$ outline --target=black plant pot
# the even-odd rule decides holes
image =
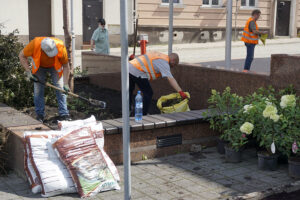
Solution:
[[[225,145],[229,143],[221,139],[218,139],[217,142],[217,152],[220,154],[225,154]]]
[[[274,171],[278,169],[278,159],[279,155],[276,154],[272,155],[267,155],[267,154],[263,152],[259,152],[258,155],[258,168],[261,170],[267,170]]]
[[[296,158],[290,158],[288,162],[289,164],[289,176],[293,178],[300,179],[300,158],[298,157],[294,157]]]
[[[235,150],[227,146],[225,146],[225,159],[227,162],[234,163],[238,163],[242,161],[242,153],[239,149],[239,151],[235,151]]]

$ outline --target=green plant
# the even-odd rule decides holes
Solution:
[[[26,78],[23,67],[20,64],[18,56],[24,45],[18,42],[18,38],[15,34],[19,32],[16,30],[6,36],[1,33],[1,26],[0,29],[0,71],[1,69],[0,78],[0,102],[1,102],[19,109],[20,108],[33,106],[33,83],[29,82]],[[47,88],[45,91],[46,103],[51,103],[55,94],[51,90]]]
[[[78,66],[74,68],[74,77],[79,77],[86,76],[88,71],[89,70],[81,70],[80,66]]]
[[[243,124],[242,124],[239,122],[235,124],[230,128],[224,131],[224,134],[221,135],[221,139],[222,139],[229,142],[229,148],[230,146],[233,150],[238,151],[246,144],[247,144],[248,140],[247,135],[250,135],[252,132],[254,127],[252,123],[246,122]]]
[[[212,90],[212,94],[208,100],[209,105],[210,104],[209,108],[211,109],[211,113],[206,113],[207,116],[210,116],[209,120],[211,128],[220,132],[220,133],[224,133],[224,131],[230,129],[235,123],[236,118],[235,117],[234,113],[238,112],[242,107],[243,105],[243,98],[234,93],[231,93],[231,91],[230,87],[226,87],[223,93],[217,92],[216,90]]]

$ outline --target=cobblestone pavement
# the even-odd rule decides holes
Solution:
[[[165,200],[173,199],[182,200],[198,200],[223,199],[234,196],[267,189],[276,186],[278,186],[294,182],[294,180],[289,178],[287,171],[287,165],[281,165],[277,171],[261,171],[257,169],[257,160],[255,151],[251,150],[246,150],[243,154],[243,162],[236,164],[226,163],[223,155],[218,154],[214,148],[204,149],[203,153],[185,154],[179,154],[162,158],[148,160],[132,164],[131,168],[132,176],[132,199],[143,200],[148,200],[152,199]],[[39,194],[34,196],[28,188],[28,184],[14,174],[11,174],[7,177],[0,177],[0,200],[43,199]],[[123,180],[120,184],[122,189],[119,191],[113,191],[101,193],[89,199],[108,200],[119,200],[123,199]],[[65,195],[49,198],[51,200],[59,200],[80,199],[76,193],[69,195]],[[118,166],[121,177],[123,179],[123,166]]]

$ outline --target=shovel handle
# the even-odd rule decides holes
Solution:
[[[49,83],[47,82],[46,81],[45,85],[52,88],[62,92],[65,93],[66,93],[66,91]],[[76,94],[71,92],[67,92],[67,94],[68,94],[75,97],[79,98],[79,95]]]

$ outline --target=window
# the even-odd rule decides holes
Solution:
[[[241,0],[241,7],[244,8],[252,8],[257,7],[257,1],[255,0]]]
[[[173,3],[176,4],[181,4],[182,2],[182,0],[173,0]],[[162,0],[163,5],[164,4],[168,4],[169,2],[169,0]]]
[[[203,4],[202,7],[221,7],[222,5],[222,0],[203,0]]]

